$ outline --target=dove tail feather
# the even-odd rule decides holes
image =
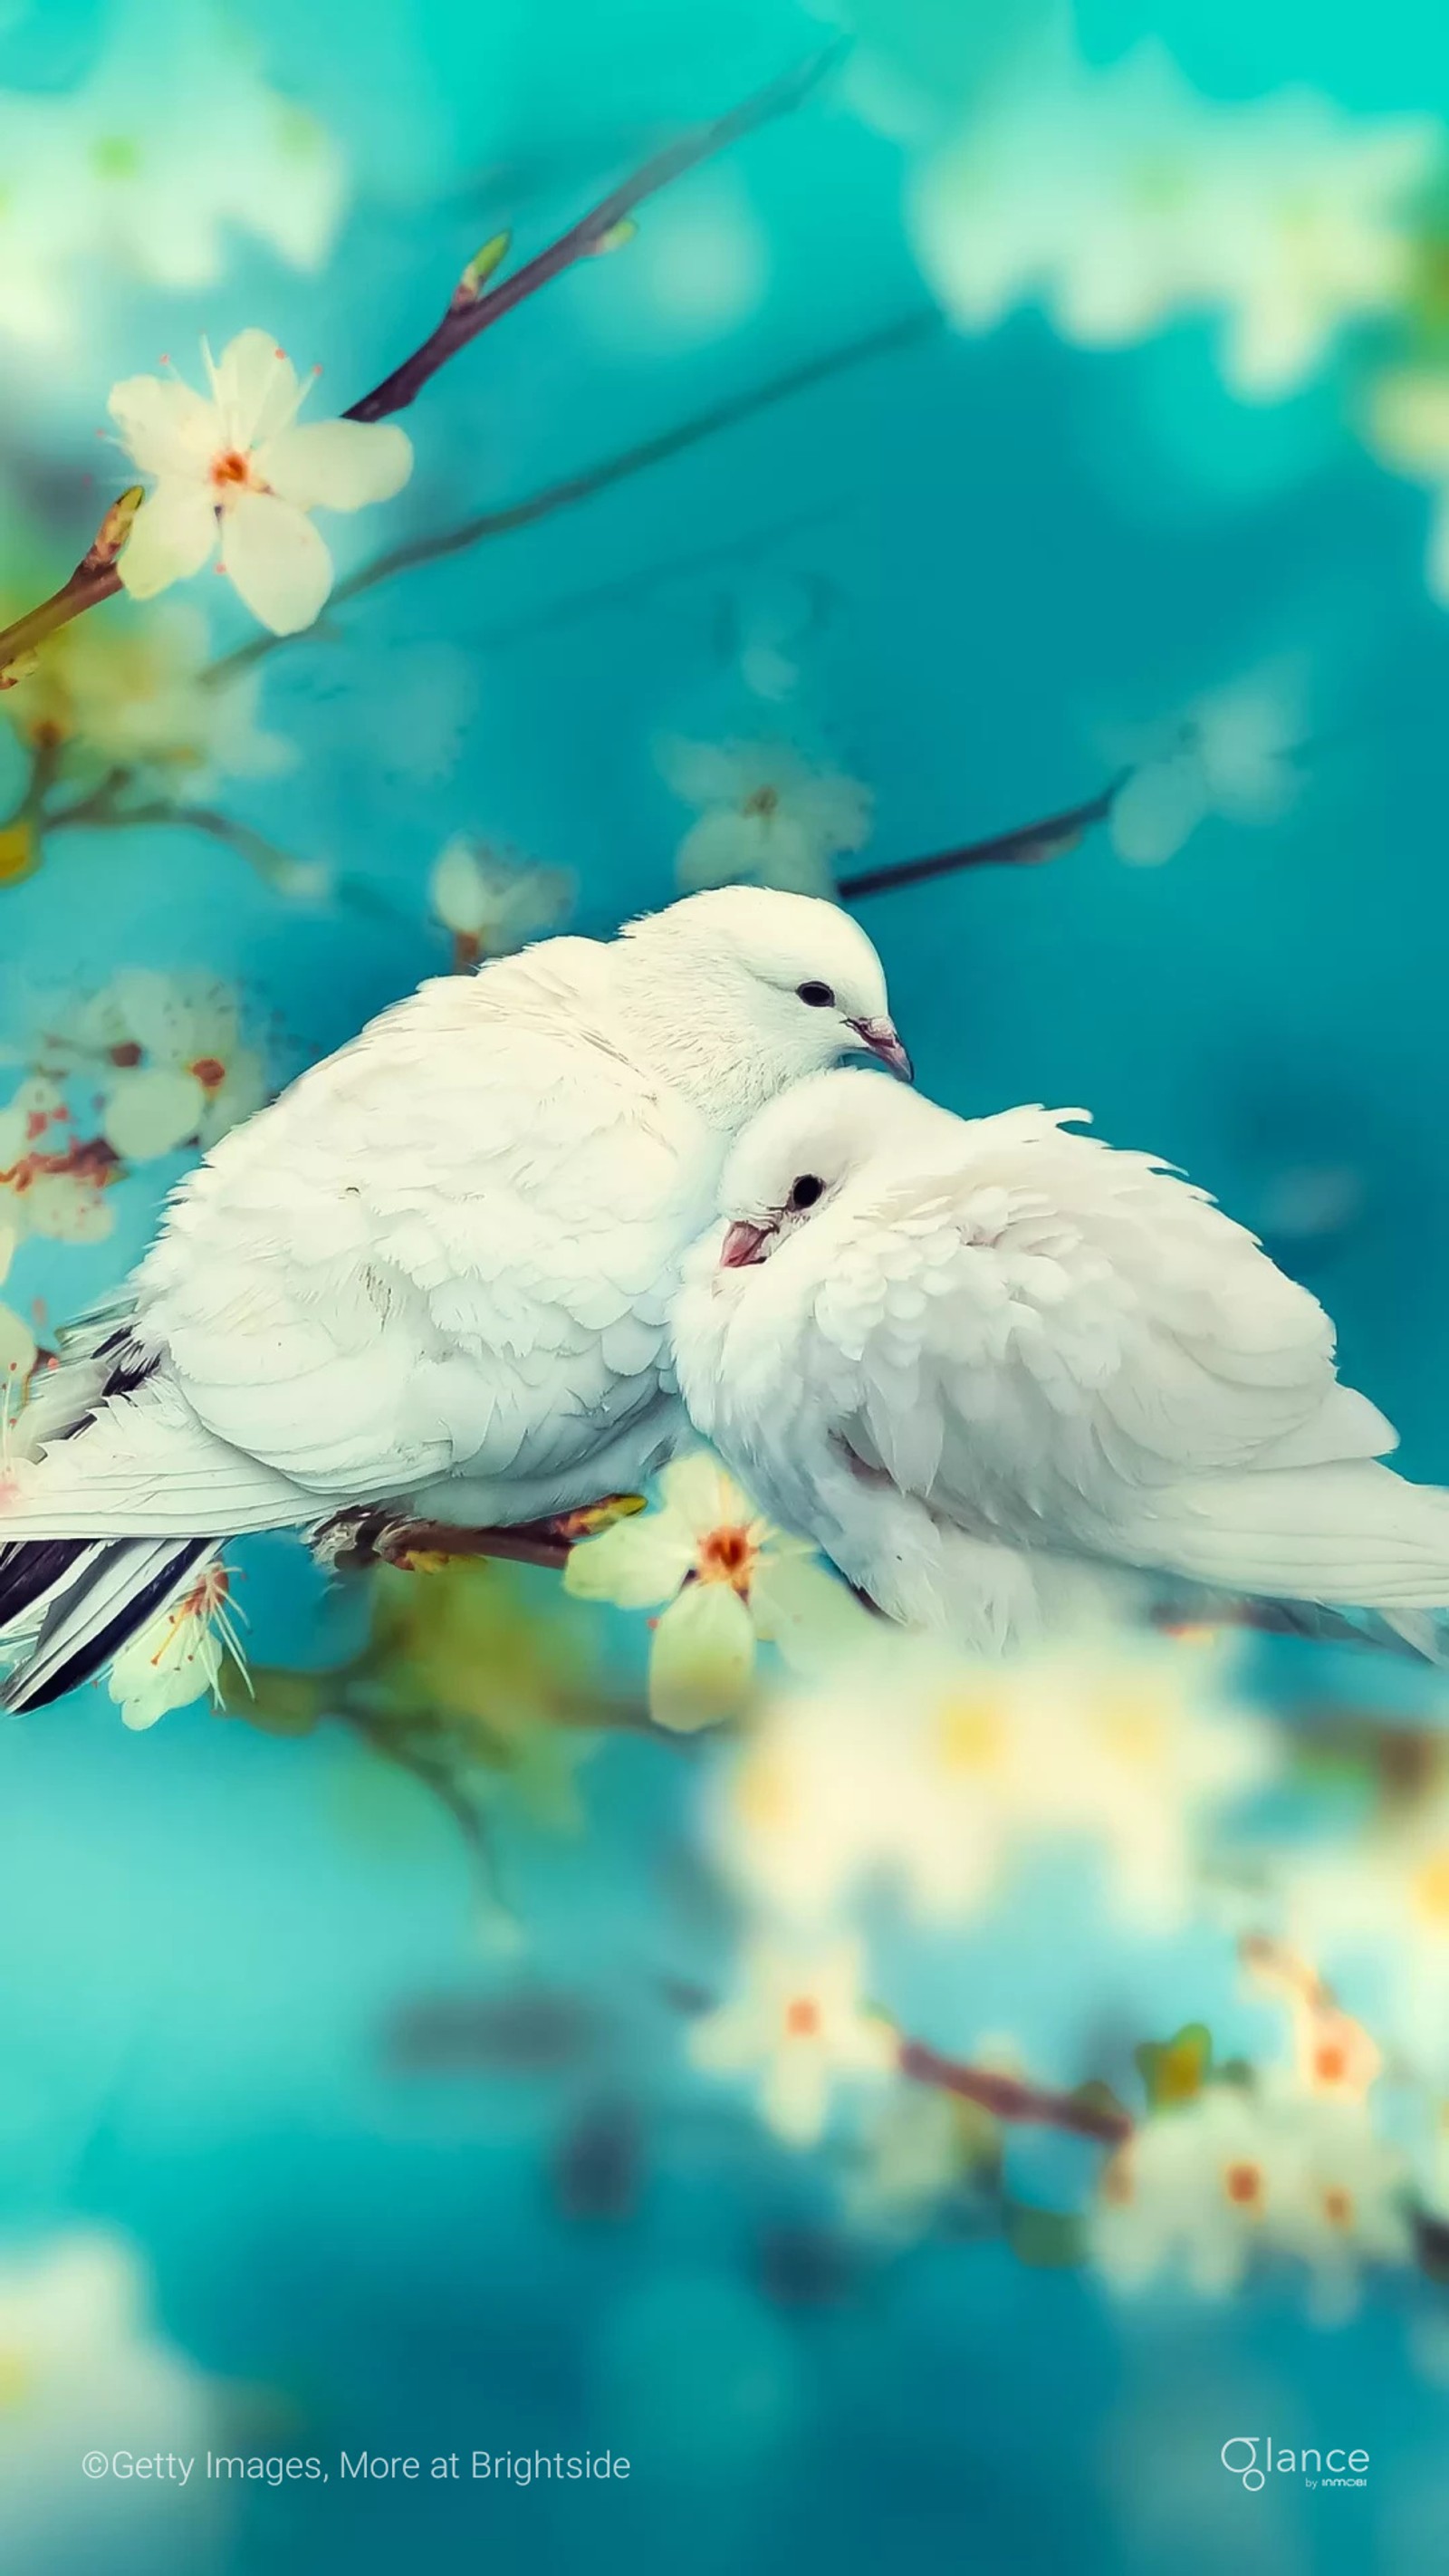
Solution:
[[[29,1654],[0,1688],[0,1706],[11,1713],[50,1704],[95,1675],[152,1616],[166,1607],[198,1563],[214,1554],[220,1542],[211,1537],[183,1541],[118,1540],[97,1546],[80,1543],[77,1551],[83,1559],[74,1581],[54,1590]],[[42,1542],[22,1554],[48,1552],[51,1543]]]

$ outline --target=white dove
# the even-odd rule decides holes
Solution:
[[[1282,1602],[1373,1609],[1422,1646],[1434,1627],[1422,1614],[1449,1605],[1449,1493],[1415,1486],[1374,1461],[1396,1444],[1384,1416],[1336,1378],[1333,1327],[1312,1294],[1283,1276],[1250,1234],[1157,1160],[1070,1132],[1084,1113],[1027,1107],[968,1121],[860,1072],[824,1073],[768,1107],[738,1140],[722,1176],[723,1217],[688,1258],[673,1321],[680,1388],[696,1426],[772,1516],[815,1542],[888,1615],[999,1651],[1141,1590],[1120,1569]]]
[[[701,894],[633,924],[614,942],[556,937],[464,977],[429,981],[220,1143],[175,1192],[160,1238],[136,1272],[124,1308],[80,1335],[32,1408],[31,1452],[0,1485],[0,1624],[30,1650],[4,1692],[12,1708],[50,1700],[98,1668],[228,1537],[313,1522],[342,1506],[407,1498],[410,1512],[483,1526],[516,1523],[632,1488],[671,1452],[684,1426],[670,1366],[666,1317],[681,1255],[710,1215],[730,1139],[771,1095],[850,1052],[869,1051],[909,1077],[875,949],[854,921],[827,901],[735,887]]]

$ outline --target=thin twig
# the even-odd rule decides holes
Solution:
[[[1004,2121],[1046,2125],[1079,2134],[1115,2147],[1133,2134],[1133,2121],[1121,2106],[1111,2106],[1084,2093],[1066,2093],[1036,2086],[1000,2072],[949,2058],[920,2041],[905,2039],[900,2044],[898,2061],[901,2072],[910,2079],[973,2101]]]
[[[887,863],[840,880],[837,889],[841,902],[857,901],[973,868],[994,864],[1033,865],[1047,862],[1075,848],[1089,830],[1107,819],[1131,772],[1124,772],[1090,800],[1035,823],[918,859]]]
[[[44,819],[46,832],[83,827],[112,830],[151,826],[192,829],[229,846],[271,884],[296,876],[303,863],[251,827],[216,809],[176,804],[163,800],[128,807],[102,801],[100,792]]]
[[[580,260],[595,254],[641,202],[753,131],[799,106],[839,58],[843,48],[833,44],[758,92],[724,116],[693,128],[654,156],[541,253],[481,296],[455,297],[435,329],[414,353],[343,416],[365,422],[377,421],[410,406],[425,383],[460,350],[509,311]]]

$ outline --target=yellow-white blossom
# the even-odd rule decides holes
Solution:
[[[269,334],[253,328],[234,337],[217,362],[202,342],[210,393],[201,395],[178,378],[133,377],[113,387],[108,405],[128,455],[155,483],[133,521],[117,566],[126,589],[143,600],[203,568],[221,545],[223,569],[252,613],[275,633],[292,633],[313,624],[332,587],[333,561],[309,514],[319,507],[350,511],[394,496],[412,472],[412,445],[396,425],[343,419],[297,424],[296,415],[308,388]]]
[[[244,1657],[230,1601],[230,1580],[226,1567],[215,1562],[202,1568],[179,1599],[156,1615],[126,1643],[112,1661],[109,1674],[109,1691],[127,1727],[138,1732],[150,1728],[166,1713],[208,1695],[219,1705],[218,1678],[227,1657],[245,1670]]]
[[[786,742],[708,744],[672,738],[658,746],[659,770],[675,794],[698,809],[698,819],[683,836],[676,853],[676,880],[684,893],[745,879],[782,890],[829,896],[833,889],[832,860],[841,853],[858,849],[869,835],[873,806],[872,792],[855,778],[814,764]]]
[[[188,2483],[81,2475],[84,2454],[173,2455],[197,2459],[226,2443],[225,2393],[159,2331],[151,2316],[147,2283],[134,2253],[109,2233],[78,2230],[10,2250],[0,2271],[0,2557],[9,2569],[82,2569],[125,2563],[170,2576],[211,2558],[199,2531],[218,2506],[199,2470]]]
[[[892,2026],[862,2001],[860,1947],[848,1938],[806,1950],[759,1941],[746,1953],[739,1990],[729,2001],[697,2021],[690,2032],[690,2054],[696,2066],[715,2075],[754,2075],[761,2109],[769,2125],[792,2146],[808,2147],[818,2140],[827,2125],[834,2087],[886,2076],[897,2064],[898,2042]]]
[[[923,1920],[968,1919],[1032,1847],[1060,1840],[1097,1848],[1113,1908],[1126,1916],[1165,1927],[1191,1908],[1196,1857],[1222,1806],[1266,1777],[1274,1759],[1266,1730],[1222,1702],[1218,1657],[1193,1645],[1113,1646],[1086,1639],[1073,1650],[1004,1664],[971,1662],[926,1641],[875,1628],[823,1681],[774,1695],[714,1789],[713,1838],[728,1873],[751,1895],[779,1912],[818,1919],[878,1878],[898,1886]]]
[[[699,1451],[673,1462],[662,1472],[659,1508],[629,1517],[573,1548],[566,1567],[566,1589],[582,1597],[639,1609],[662,1605],[653,1631],[649,1677],[650,1708],[657,1722],[676,1730],[691,1731],[741,1711],[750,1697],[758,1640],[774,1640],[788,1656],[808,1657],[849,1636],[865,1618],[844,1588],[822,1569],[809,1545],[773,1528],[710,1453]]]
[[[198,610],[168,601],[140,618],[111,614],[73,621],[47,643],[33,668],[0,703],[7,719],[32,750],[62,755],[66,778],[85,786],[115,767],[140,771],[143,791],[188,802],[210,794],[223,776],[273,776],[293,765],[294,746],[256,728],[261,674],[241,671],[214,683],[205,677],[211,657],[209,630]]]

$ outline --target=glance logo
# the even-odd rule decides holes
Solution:
[[[1361,2488],[1365,2486],[1370,2454],[1361,2447],[1346,2451],[1339,2445],[1324,2451],[1312,2446],[1300,2449],[1277,2445],[1267,2436],[1238,2436],[1227,2439],[1219,2450],[1222,2467],[1239,2477],[1245,2491],[1261,2491],[1270,2474],[1299,2474],[1307,2487]]]

